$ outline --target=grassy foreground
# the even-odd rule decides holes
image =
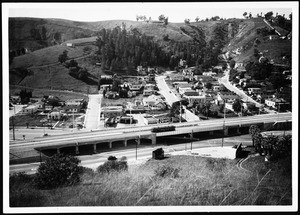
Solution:
[[[10,179],[10,207],[16,207],[51,206],[172,206],[186,206],[191,205],[195,206],[226,205],[292,205],[292,192],[291,165],[290,160],[286,159],[271,163],[265,163],[263,157],[252,157],[246,160],[243,164],[243,170],[237,166],[237,160],[217,159],[188,156],[174,156],[163,160],[151,160],[141,165],[130,165],[128,171],[119,172],[115,172],[104,174],[94,173],[89,171],[81,175],[82,182],[78,185],[69,187],[63,187],[51,190],[39,190],[33,187],[30,179],[26,177],[21,180],[14,180]],[[166,166],[172,170],[176,170],[176,174],[167,175],[158,174],[159,166],[167,170]]]

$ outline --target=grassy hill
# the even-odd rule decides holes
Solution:
[[[48,190],[40,190],[34,187],[30,178],[26,177],[14,178],[10,178],[10,206],[13,207],[68,206],[216,206],[225,205],[229,206],[242,205],[292,205],[292,185],[290,160],[287,159],[276,162],[265,162],[263,156],[250,157],[243,164],[243,169],[237,166],[238,160],[219,159],[188,156],[172,156],[163,160],[149,160],[145,164],[137,165],[130,165],[128,171],[102,173],[87,171],[81,177],[81,182],[77,185]]]
[[[211,39],[220,37],[219,32],[222,36],[221,41],[224,53],[229,52],[236,62],[247,62],[252,60],[254,51],[253,43],[257,37],[261,42],[257,47],[260,52],[264,52],[266,57],[273,59],[275,63],[282,63],[282,57],[286,55],[291,55],[291,40],[270,40],[257,33],[257,29],[267,27],[262,18],[244,19],[232,19],[215,21],[183,23],[169,23],[165,25],[161,23],[151,23],[123,20],[117,20],[94,22],[78,22],[67,20],[55,19],[13,18],[9,19],[10,24],[9,35],[11,47],[16,47],[27,46],[38,50],[14,58],[10,66],[10,84],[31,87],[35,87],[60,89],[73,89],[79,91],[85,92],[88,87],[95,88],[98,75],[101,74],[101,69],[94,64],[99,61],[94,54],[97,49],[95,45],[97,31],[103,28],[112,28],[120,26],[124,23],[127,29],[135,29],[135,31],[148,36],[153,36],[155,41],[166,50],[170,50],[171,42],[178,42],[195,41],[208,44]],[[58,57],[64,50],[68,50],[68,55],[70,59],[76,59],[80,66],[86,67],[90,75],[91,81],[87,83],[76,79],[72,77],[68,74],[68,70],[58,63]],[[66,47],[67,41],[76,45],[73,47]],[[21,71],[28,68],[30,71],[28,76]],[[234,54],[234,51],[239,48],[241,54]],[[168,35],[169,40],[164,40],[165,35]],[[46,39],[45,41],[36,39],[39,37]],[[84,50],[88,46],[88,51]]]

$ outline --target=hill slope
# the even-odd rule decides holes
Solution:
[[[78,22],[66,20],[51,19],[10,18],[10,43],[15,44],[11,47],[19,47],[27,45],[39,50],[34,51],[27,54],[15,57],[10,65],[10,84],[13,85],[31,86],[60,89],[72,89],[81,91],[85,91],[89,87],[95,87],[96,79],[100,72],[100,68],[95,65],[98,60],[95,54],[97,48],[95,44],[97,37],[97,32],[103,28],[113,28],[125,24],[127,30],[133,30],[151,37],[166,50],[171,50],[171,47],[174,42],[183,42],[194,41],[204,46],[212,42],[223,48],[223,53],[227,52],[234,58],[236,62],[244,63],[252,60],[254,49],[254,41],[258,38],[261,42],[256,48],[261,52],[266,51],[265,55],[276,63],[282,63],[282,56],[291,55],[291,40],[268,40],[266,36],[259,35],[256,30],[267,27],[262,18],[244,19],[233,19],[214,21],[192,23],[188,24],[182,23],[170,23],[167,25],[160,23],[150,23],[133,21],[121,20],[94,22]],[[64,50],[68,50],[68,55],[70,59],[75,59],[82,66],[86,67],[93,81],[83,82],[70,76],[67,69],[61,66],[58,62],[58,57]],[[76,45],[73,47],[67,47],[65,42],[71,42]],[[56,74],[43,79],[43,74],[51,73]],[[30,69],[30,75],[26,76],[26,72],[21,72],[25,69]],[[35,38],[37,37],[47,38],[44,42]],[[89,46],[89,52],[85,51],[86,46]],[[168,40],[164,40],[166,35],[168,35]],[[67,80],[71,84],[66,84]],[[52,45],[57,43],[61,45]],[[60,38],[56,38],[59,34]]]

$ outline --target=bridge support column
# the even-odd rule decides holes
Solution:
[[[93,144],[93,153],[96,154],[97,152],[97,144]]]
[[[60,154],[60,148],[57,148],[57,154]]]
[[[77,156],[79,153],[79,146],[77,144],[75,147],[75,152]]]
[[[141,140],[139,139],[141,138],[137,138],[136,141],[137,145],[140,145]]]
[[[213,136],[214,132],[215,131],[209,131],[209,135],[212,136]]]
[[[124,146],[127,147],[127,139],[125,139],[124,142]]]
[[[239,127],[238,127],[236,131],[238,133],[236,134],[241,134]]]
[[[225,128],[224,131],[224,136],[227,136],[228,134],[228,128]]]
[[[157,135],[153,134],[151,136],[152,145],[156,145],[156,136]]]
[[[111,150],[112,146],[112,142],[109,142],[109,147]]]

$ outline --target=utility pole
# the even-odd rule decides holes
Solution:
[[[12,117],[12,121],[13,131],[13,140],[15,140],[15,134],[14,121],[15,107],[14,105],[14,113]]]
[[[72,132],[74,132],[74,108],[73,111],[73,121]]]
[[[192,151],[193,137],[193,129],[190,135],[192,136],[190,136],[191,138],[191,151]]]
[[[223,127],[223,131],[222,144],[222,148],[224,144],[225,130],[225,122],[226,116],[225,118],[226,112],[226,100],[224,100],[224,114]]]
[[[180,103],[180,122],[181,124],[182,111],[181,100]]]

